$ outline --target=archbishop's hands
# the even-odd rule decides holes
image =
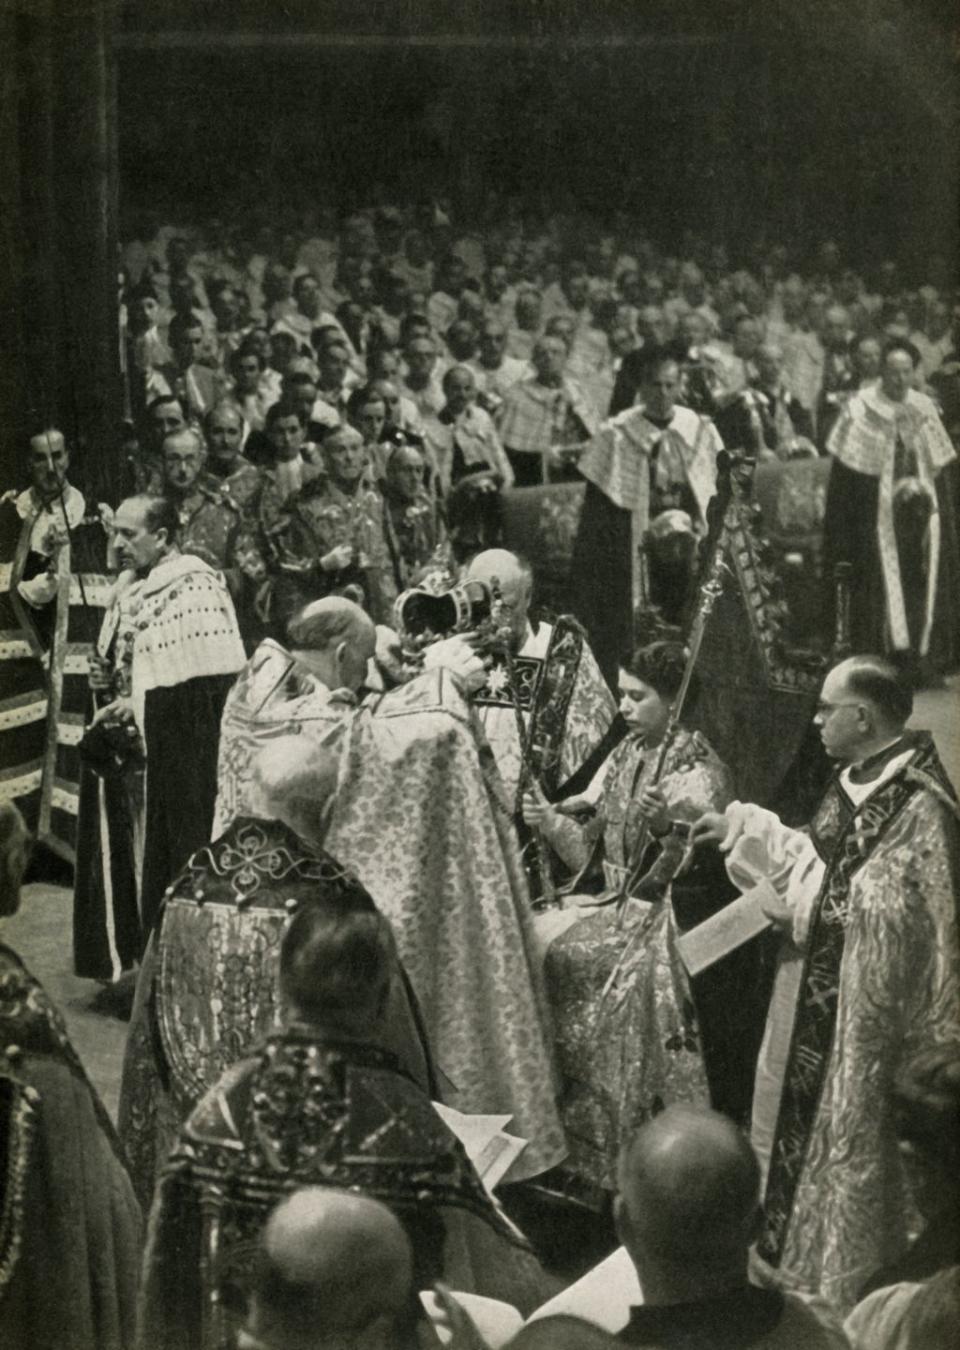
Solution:
[[[432,643],[424,650],[423,670],[443,668],[452,674],[463,691],[468,694],[477,692],[486,682],[487,672],[483,661],[473,646],[474,637],[469,634],[456,634]]]

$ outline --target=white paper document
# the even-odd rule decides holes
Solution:
[[[465,1114],[443,1104],[432,1102],[435,1111],[463,1145],[468,1157],[476,1169],[487,1191],[491,1193],[524,1149],[528,1141],[506,1133],[505,1127],[513,1117],[509,1115]]]
[[[764,912],[761,904],[762,896],[775,894],[767,883],[760,883],[696,927],[677,938],[678,951],[690,976],[695,976],[711,966],[770,926],[772,921]]]

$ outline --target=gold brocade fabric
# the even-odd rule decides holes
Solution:
[[[910,1205],[896,1138],[891,1086],[900,1067],[929,1045],[955,1037],[960,1023],[960,961],[956,899],[960,877],[960,842],[955,803],[927,777],[852,877],[844,898],[844,942],[837,980],[836,1024],[823,1082],[786,1227],[780,1269],[786,1277],[846,1311],[853,1306],[865,1281],[879,1268],[897,1259],[905,1249]]]
[[[466,1112],[511,1114],[511,1131],[530,1142],[510,1174],[511,1180],[533,1175],[555,1164],[563,1154],[545,1001],[533,960],[529,901],[503,787],[472,711],[447,672],[430,671],[377,700],[355,708],[335,703],[324,686],[292,685],[287,677],[293,663],[278,645],[267,642],[258,649],[228,699],[221,730],[219,828],[249,809],[252,761],[259,748],[278,735],[296,732],[336,744],[342,761],[336,801],[324,844],[341,863],[354,871],[393,926],[404,966],[416,993],[436,1066],[452,1085],[450,1104]]]
[[[563,1078],[562,1117],[571,1153],[563,1166],[592,1185],[614,1190],[616,1162],[621,1142],[648,1117],[672,1102],[710,1103],[697,1021],[688,979],[675,947],[676,932],[668,886],[661,885],[653,900],[629,899],[621,912],[615,904],[589,910],[548,947],[545,970],[547,988],[556,1027],[556,1053]],[[607,777],[598,815],[584,833],[583,846],[602,832],[605,859],[615,869],[632,864],[641,822],[637,800],[652,776],[655,757],[633,736],[617,748]],[[661,785],[673,820],[691,822],[706,810],[723,810],[730,798],[729,774],[701,735],[681,731],[668,757]]]

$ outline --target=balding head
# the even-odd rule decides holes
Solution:
[[[672,1105],[644,1125],[621,1153],[616,1218],[621,1237],[637,1267],[642,1287],[646,1277],[653,1286],[660,1274],[697,1271],[705,1286],[719,1278],[745,1277],[747,1253],[758,1223],[760,1171],[751,1147],[739,1129],[728,1118],[704,1108]]]
[[[412,1320],[416,1312],[411,1246],[400,1222],[386,1206],[365,1196],[321,1187],[310,1187],[296,1192],[280,1202],[267,1221],[261,1237],[260,1260],[251,1302],[249,1333],[268,1350],[313,1350],[331,1336],[346,1347],[363,1334],[363,1345],[392,1345],[398,1329]]]
[[[893,664],[878,656],[858,655],[843,660],[829,672],[822,686],[815,723],[819,728],[825,749],[831,757],[845,763],[857,763],[901,736],[913,709],[913,695],[908,683]]]
[[[376,646],[375,624],[359,605],[344,597],[329,596],[308,605],[291,620],[287,630],[291,653],[329,688],[344,687],[356,692],[362,683]]]
[[[575,1316],[560,1314],[535,1319],[524,1326],[508,1344],[508,1350],[613,1350],[621,1344],[620,1340],[598,1326]]]
[[[477,554],[471,562],[467,572],[467,579],[483,581],[489,585],[497,582],[502,593],[506,621],[508,617],[515,637],[521,641],[526,631],[532,592],[532,572],[528,564],[514,553],[501,549],[490,549]]]

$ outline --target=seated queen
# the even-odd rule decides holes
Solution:
[[[638,648],[619,671],[620,709],[630,731],[605,762],[585,797],[554,808],[539,794],[524,797],[524,819],[541,834],[572,874],[562,906],[540,912],[535,923],[545,958],[545,978],[556,1029],[557,1058],[563,1080],[562,1115],[570,1150],[559,1180],[565,1192],[599,1206],[604,1192],[614,1189],[620,1143],[653,1114],[674,1101],[707,1105],[730,1089],[731,1072],[704,1045],[697,1001],[675,945],[678,932],[704,919],[731,896],[720,871],[689,849],[690,827],[707,802],[726,806],[731,794],[729,773],[703,736],[678,724],[671,732],[658,782],[657,767],[686,664],[686,649],[678,642],[658,641]],[[592,876],[602,869],[601,894],[587,894]],[[596,808],[585,822],[576,815],[592,799]],[[708,981],[705,1002],[714,1005]]]

